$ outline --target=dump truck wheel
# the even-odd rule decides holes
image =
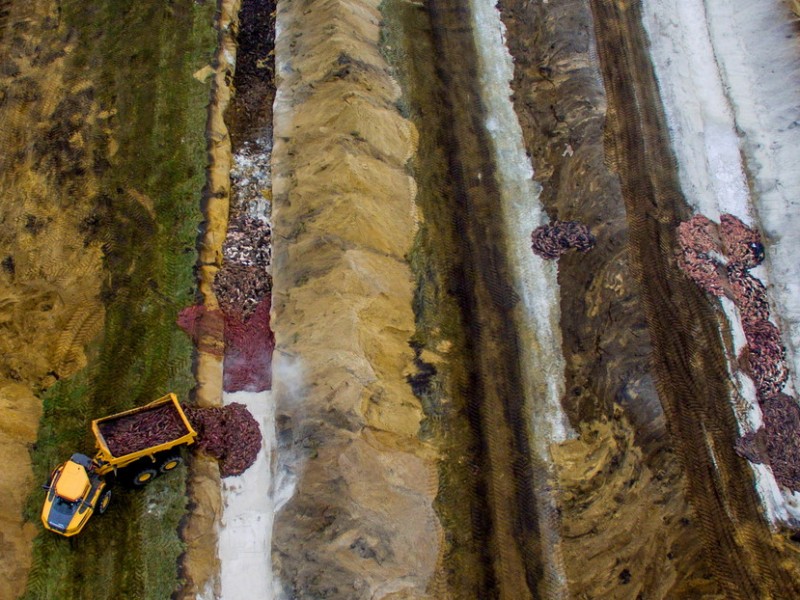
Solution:
[[[183,458],[179,455],[173,455],[166,458],[161,464],[159,469],[161,473],[166,473],[173,470],[183,463]]]
[[[104,492],[101,497],[98,504],[97,512],[100,514],[104,514],[106,511],[110,502],[112,494],[110,489]]]
[[[152,468],[147,468],[140,471],[134,476],[133,481],[134,486],[144,486],[155,478],[159,474],[156,470]]]

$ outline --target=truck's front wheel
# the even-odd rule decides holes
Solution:
[[[143,486],[150,482],[156,477],[158,473],[155,469],[151,468],[145,468],[140,471],[134,476],[132,481],[135,486]]]
[[[97,510],[98,514],[104,514],[109,506],[112,494],[111,489],[107,489],[102,495],[99,501]]]

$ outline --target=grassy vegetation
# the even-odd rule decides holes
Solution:
[[[91,452],[90,419],[142,404],[172,390],[184,399],[193,385],[191,343],[174,323],[179,309],[194,302],[195,286],[196,239],[201,218],[200,201],[205,179],[206,153],[205,128],[209,86],[192,78],[192,73],[210,61],[217,41],[213,25],[215,3],[180,0],[169,2],[135,2],[128,0],[62,1],[62,28],[77,33],[77,50],[72,54],[69,76],[92,82],[94,98],[103,110],[116,112],[109,122],[119,151],[94,159],[102,190],[94,199],[94,214],[86,226],[86,238],[103,240],[107,281],[104,292],[106,323],[102,337],[90,348],[88,368],[71,379],[59,382],[45,393],[41,433],[32,455],[36,477],[43,482],[52,467],[76,451]],[[36,539],[26,599],[167,599],[180,584],[176,564],[182,549],[177,530],[186,508],[184,469],[135,492],[117,488],[108,513],[93,519],[82,534],[70,540],[42,531]],[[43,496],[38,492],[31,495],[27,517],[37,524]],[[142,195],[152,200],[152,207],[140,201]]]

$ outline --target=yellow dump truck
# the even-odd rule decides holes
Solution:
[[[77,453],[53,470],[48,483],[44,487],[46,494],[41,516],[45,528],[65,536],[73,536],[81,531],[92,514],[105,512],[111,499],[110,476],[122,478],[135,486],[145,485],[159,474],[174,470],[182,461],[180,447],[194,443],[197,433],[189,421],[175,394],[171,393],[147,405],[92,421],[91,427],[96,440],[97,452],[93,458]]]

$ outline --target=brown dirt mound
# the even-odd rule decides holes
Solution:
[[[221,408],[185,408],[186,414],[193,426],[198,432],[197,445],[198,449],[220,460],[220,474],[224,477],[239,475],[253,464],[261,447],[262,437],[258,424],[244,405],[239,403],[233,403]]]

